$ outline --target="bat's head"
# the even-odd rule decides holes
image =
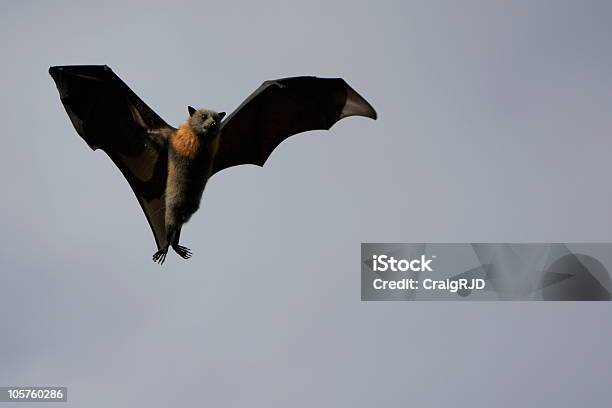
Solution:
[[[221,121],[226,114],[223,112],[218,113],[214,111],[203,109],[196,110],[190,106],[188,108],[190,117],[187,121],[196,134],[201,135],[215,135],[219,130]]]

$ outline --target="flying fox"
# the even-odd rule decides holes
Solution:
[[[263,165],[276,147],[290,136],[309,130],[328,130],[340,119],[354,115],[377,119],[377,114],[373,107],[341,78],[293,77],[266,81],[229,115],[224,112],[188,107],[189,118],[176,129],[169,125],[137,96],[107,65],[50,66],[49,72],[57,86],[61,101],[76,131],[93,150],[102,149],[121,171],[138,199],[153,233],[157,248],[152,260],[163,265],[170,246],[181,258],[188,259],[193,255],[189,249],[179,244],[181,228],[199,208],[202,195],[207,182],[215,173],[230,167],[245,164]]]

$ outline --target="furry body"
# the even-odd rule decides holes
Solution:
[[[171,136],[169,147],[168,173],[165,202],[166,208],[166,226],[178,226],[188,221],[192,214],[198,209],[205,185],[212,169],[212,150],[208,145],[212,143],[208,141],[201,141],[187,122],[180,127],[178,131]],[[217,133],[213,138],[219,138]]]
[[[170,245],[180,255],[185,258],[189,258],[191,254],[188,249],[179,245],[180,234],[181,228],[199,208],[201,199],[206,183],[212,172],[213,161],[219,145],[219,123],[225,114],[206,110],[190,110],[191,116],[187,122],[180,126],[178,130],[170,136],[168,146],[168,173],[165,194],[165,225],[167,233],[167,245],[154,254],[154,260],[162,263]]]

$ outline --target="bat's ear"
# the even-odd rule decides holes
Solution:
[[[192,108],[194,107],[188,106],[188,111],[190,116],[194,116],[193,115],[196,111],[196,109]]]
[[[218,114],[219,120],[223,119],[226,115],[226,112],[219,112]]]

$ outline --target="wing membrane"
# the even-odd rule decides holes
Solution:
[[[262,166],[276,147],[288,137],[308,130],[329,129],[342,118],[355,115],[376,119],[377,115],[373,107],[341,78],[294,77],[265,82],[252,94],[222,123],[219,149],[214,159],[213,174],[229,167],[244,164],[253,164]]]
[[[150,108],[107,66],[61,66],[49,68],[49,72],[56,84],[63,104],[77,132],[93,150],[100,149],[104,151],[121,171],[134,192],[152,229],[158,248],[165,245],[166,236],[164,222],[164,196],[167,174],[167,136],[175,130],[171,127]]]

